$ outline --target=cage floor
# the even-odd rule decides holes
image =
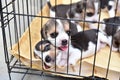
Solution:
[[[35,17],[31,23],[30,22],[30,27],[25,31],[21,38],[20,38],[18,43],[14,44],[12,50],[10,50],[10,53],[22,61],[22,63],[29,67],[30,67],[31,60],[30,60],[32,57],[32,68],[35,69],[42,70],[42,64],[40,59],[35,59],[33,55],[33,50],[36,43],[40,40],[41,40],[40,29],[41,29],[41,25],[45,25],[43,24],[49,19],[45,18]],[[96,64],[95,71],[95,75],[102,76],[100,77],[105,77],[106,75],[107,70],[108,66],[109,55],[110,53],[110,48],[108,47],[106,47],[102,49],[97,53],[96,57],[95,66]],[[119,79],[120,71],[120,53],[112,52],[111,54],[111,58],[109,67],[109,71],[108,78],[112,80],[117,80]],[[92,57],[87,58],[82,61],[81,72],[80,70],[81,75],[83,75],[88,76],[92,74],[93,65],[91,64],[93,64],[94,56],[90,56]],[[43,10],[42,11],[42,16],[48,16],[49,14],[49,10],[47,6],[48,5],[44,6]],[[75,72],[70,69],[70,71],[68,71],[69,74],[78,75],[79,73],[79,64],[77,64],[75,69],[77,70]],[[70,0],[56,0],[59,2],[57,2],[58,4],[65,3],[70,3]],[[105,12],[103,12],[101,18],[101,19],[105,17],[108,17],[108,14]],[[60,71],[67,74],[66,69],[57,69],[59,73],[59,71]],[[41,12],[37,14],[39,15],[37,16],[41,16]],[[60,74],[60,76],[65,76],[64,74]],[[71,1],[75,2],[78,0],[73,0]],[[52,3],[54,3],[54,0],[52,0]],[[31,35],[31,38],[29,38],[29,35]],[[65,75],[68,77],[71,77],[67,75]],[[31,45],[31,47],[29,46]],[[31,52],[31,56],[30,54]],[[20,58],[19,56],[20,54]],[[30,43],[31,41],[31,44]]]

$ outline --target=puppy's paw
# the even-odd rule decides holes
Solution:
[[[60,68],[64,68],[67,64],[66,60],[62,60],[56,65]]]
[[[75,66],[71,64],[70,63],[70,67],[74,73],[76,71],[75,68]]]
[[[102,48],[106,47],[106,43],[101,43],[100,48]]]
[[[76,65],[76,61],[71,59],[70,58],[69,63],[70,65],[75,66]]]
[[[118,51],[118,48],[116,48],[112,46],[112,51],[116,51],[114,52]]]

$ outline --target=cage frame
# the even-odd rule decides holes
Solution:
[[[28,68],[21,64],[22,63],[18,60],[17,60],[14,61],[14,59],[15,57],[13,55],[9,55],[7,44],[6,33],[5,31],[6,25],[9,25],[10,20],[14,19],[14,21],[16,17],[15,17],[16,15],[20,16],[18,15],[24,16],[28,16],[28,27],[30,23],[29,21],[29,19],[30,21],[29,16],[36,17],[40,17],[42,16],[29,15],[29,11],[28,13],[27,11],[28,15],[24,14],[18,14],[20,13],[16,14],[14,8],[15,8],[14,3],[14,2],[18,0],[11,0],[11,2],[7,3],[6,6],[3,7],[2,4],[2,0],[0,0],[0,16],[1,14],[0,18],[1,16],[0,23],[1,21],[1,26],[0,26],[2,30],[3,43],[4,51],[5,58],[5,62],[7,65],[7,66],[9,77],[10,80],[12,79],[11,77],[11,73],[20,73],[24,74],[21,80],[23,80],[26,74],[35,75],[45,76],[44,75],[44,71],[40,71],[40,72],[39,74],[28,72],[30,70],[35,71],[39,71],[35,69]],[[94,76],[94,67],[93,68],[93,75],[87,77],[85,76],[81,76],[82,78],[80,79],[85,80],[83,79],[87,80],[85,79],[90,80],[94,80],[99,79],[103,80],[101,79],[106,80],[104,79],[103,78]],[[10,5],[14,6],[13,7],[13,11],[11,12],[5,12],[2,10],[6,8]],[[20,72],[12,70],[15,69],[13,68],[18,69],[25,70],[23,69],[27,70],[24,72]],[[15,33],[15,36],[19,42],[19,40],[18,33],[19,35],[18,31],[16,35]],[[8,19],[8,16],[12,14],[14,16],[10,19]],[[58,77],[65,78],[60,76],[46,75],[49,76],[54,77]],[[108,66],[108,70],[106,76],[106,78],[109,70],[109,63]],[[5,21],[6,19],[5,19],[7,17],[7,21],[9,22],[5,23]],[[11,63],[13,62],[13,60],[14,62],[13,64],[12,66]],[[41,5],[41,11],[43,7]],[[93,66],[95,66],[95,62],[94,60],[94,64]],[[20,65],[20,67],[19,67],[15,65]],[[66,75],[68,74],[64,74],[62,75]],[[18,23],[14,24],[17,25],[17,24]],[[19,33],[21,34],[20,36],[23,34]],[[28,11],[28,6],[27,8]],[[6,16],[3,15],[5,14]],[[110,59],[109,62],[110,64]],[[25,0],[27,1],[29,0]],[[26,4],[28,5],[28,3]],[[15,42],[17,42],[16,40]],[[47,72],[46,70],[45,72]],[[55,73],[57,73],[56,71]],[[66,78],[68,78],[67,76]],[[19,0],[18,1],[19,3]],[[42,0],[41,1],[42,3]],[[12,49],[12,46],[11,47]],[[111,58],[111,55],[110,56]]]

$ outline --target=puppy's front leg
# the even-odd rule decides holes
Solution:
[[[75,50],[74,48],[71,50],[70,51],[69,56],[70,54],[69,59],[69,64],[73,71],[73,72],[77,71],[75,69],[75,66],[77,62],[81,57],[81,51],[80,50],[76,48]]]
[[[57,57],[56,61],[56,65],[60,68],[64,68],[67,64],[67,59],[62,56],[65,56],[64,53],[60,52]]]
[[[73,48],[72,50],[71,48],[69,55],[70,53],[69,60],[69,65],[71,65],[75,66],[77,62],[81,57],[81,51],[79,49],[75,48]]]
[[[112,51],[116,51],[114,52],[118,51],[118,48],[115,48],[113,45],[112,47]]]
[[[59,64],[61,60],[62,54],[60,51],[56,57],[56,65],[59,66],[61,66]]]

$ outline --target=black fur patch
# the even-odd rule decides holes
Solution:
[[[110,9],[111,11],[112,6],[110,5],[107,7],[109,11]]]
[[[108,6],[108,2],[111,0],[100,0],[100,7],[103,9]]]
[[[39,47],[43,44],[49,43],[50,44],[51,44],[50,41],[46,40],[41,40],[43,41],[39,41],[36,45],[35,47],[37,51],[41,51]]]
[[[77,27],[77,25],[69,21],[70,29],[70,33],[71,31],[70,35],[74,35],[78,32]]]
[[[88,30],[80,32],[72,36],[71,35],[71,40],[73,47],[81,49],[83,51],[84,49],[84,51],[88,50],[88,44],[90,41],[94,43],[95,45],[97,42],[97,35],[96,35],[98,31],[99,30],[93,29],[89,30]]]
[[[54,16],[58,17],[67,18],[66,14],[68,10],[69,8],[70,10],[70,5],[58,5],[51,8],[51,9],[53,12],[54,10],[56,15]]]
[[[112,17],[114,18],[110,18],[104,19],[104,20],[106,27],[105,26],[105,31],[109,37],[110,36],[111,36],[115,34],[118,28],[119,25],[120,27],[120,17]]]

